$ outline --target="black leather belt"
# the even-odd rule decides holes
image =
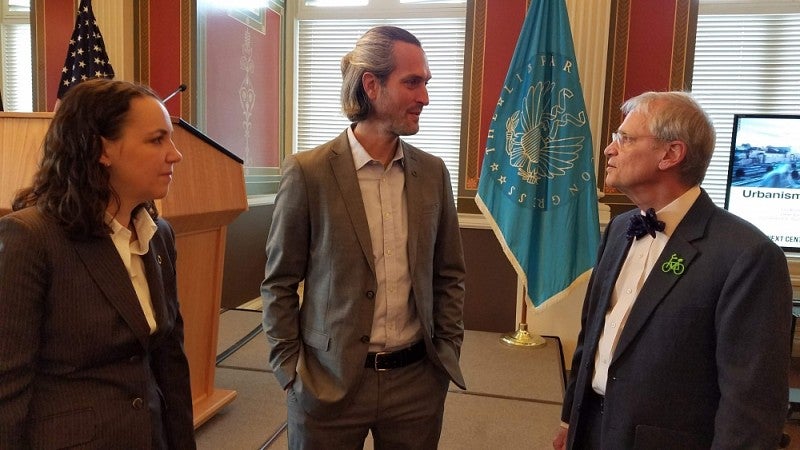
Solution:
[[[403,367],[419,361],[425,357],[426,353],[424,341],[419,341],[411,346],[403,349],[389,352],[375,352],[368,353],[365,363],[365,368],[371,368],[377,371],[385,371]]]

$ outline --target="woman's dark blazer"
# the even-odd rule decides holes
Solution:
[[[27,208],[0,218],[0,449],[28,448],[41,449],[71,447],[86,449],[133,448],[194,448],[189,369],[183,349],[183,324],[177,303],[174,233],[169,224],[160,218],[156,221],[158,228],[143,259],[158,329],[151,335],[128,273],[110,237],[81,241],[69,239],[61,227],[34,208]]]

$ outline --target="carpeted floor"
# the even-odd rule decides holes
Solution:
[[[793,403],[789,412],[787,422],[784,428],[784,432],[791,440],[787,448],[795,450],[800,450],[800,357],[793,356],[790,368],[789,384],[792,389],[790,389],[790,400],[797,403]],[[797,353],[798,349],[793,351]]]
[[[554,338],[547,338],[547,346],[535,349],[511,347],[501,343],[499,334],[468,330],[465,335],[461,363],[469,389],[465,392],[452,385],[447,400],[440,450],[499,449],[550,449],[552,438],[557,426],[563,392],[563,369],[560,342]],[[285,396],[275,380],[267,364],[268,345],[260,329],[261,312],[254,309],[236,309],[221,312],[217,356],[216,387],[237,390],[237,398],[197,430],[198,448],[202,450],[247,450],[287,448],[285,425],[286,416]],[[785,424],[785,432],[791,439],[788,449],[800,449],[800,402]],[[800,357],[794,356],[790,373],[790,386],[800,389]],[[372,450],[369,439],[364,448]],[[800,390],[793,395],[800,401]]]
[[[558,425],[563,391],[563,360],[559,340],[548,336],[546,346],[539,348],[512,347],[501,343],[499,334],[467,330],[463,344],[461,364],[468,387],[465,392],[452,385],[446,403],[444,424],[439,448],[443,450],[498,449],[548,449]],[[260,329],[261,311],[237,309],[221,313],[217,355],[216,387],[237,390],[237,398],[199,428],[196,433],[199,450],[287,449],[285,396],[267,365],[268,344]],[[364,448],[373,449],[369,439]]]

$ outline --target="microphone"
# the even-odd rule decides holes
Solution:
[[[164,104],[179,93],[185,91],[188,87],[184,84],[180,84],[180,86],[166,97],[162,100],[162,104]]]

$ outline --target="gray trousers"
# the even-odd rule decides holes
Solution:
[[[375,450],[433,450],[437,448],[442,425],[445,399],[450,378],[426,358],[421,361],[402,368],[381,372],[366,368],[363,381],[351,404],[344,408],[338,417],[330,419],[319,419],[308,415],[296,401],[294,393],[290,388],[287,396],[289,449],[294,450],[353,450],[362,449],[368,432],[372,432]]]

